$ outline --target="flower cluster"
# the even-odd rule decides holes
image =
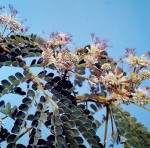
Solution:
[[[67,33],[55,32],[57,33],[53,32],[50,36],[50,37],[52,40],[47,43],[51,46],[55,46],[53,47],[57,46],[55,47],[60,46],[58,47],[63,46],[64,46],[68,44],[72,41],[71,35]]]
[[[92,41],[91,45],[86,46],[85,49],[87,52],[84,57],[84,61],[86,62],[87,67],[93,66],[93,64],[95,64],[99,62],[102,56],[103,56],[106,49],[111,47],[112,46],[108,46],[107,41],[108,40],[102,40],[96,39],[95,43],[93,40],[94,39],[94,35],[90,35],[92,36]]]
[[[140,84],[142,82],[142,78],[136,73],[132,73],[131,75],[131,79],[133,83],[138,84]]]
[[[137,89],[135,90],[136,87],[133,87],[131,86],[132,82],[128,80],[127,82],[127,78],[123,77],[119,78],[114,76],[114,78],[111,76],[113,76],[112,73],[110,77],[106,77],[104,81],[105,85],[106,83],[108,87],[108,91],[110,94],[110,99],[114,99],[118,101],[119,102],[127,104],[131,103],[135,103],[140,105],[144,105],[147,104],[150,98],[150,96],[148,94],[148,89],[147,91],[144,87],[144,89]],[[115,87],[115,85],[118,85],[118,87]]]
[[[128,79],[126,76],[123,76],[123,73],[122,73],[118,75],[119,74],[114,74],[113,72],[109,71],[109,72],[105,74],[105,75],[100,78],[102,78],[102,82],[105,84],[112,86],[112,85],[115,86],[113,85],[117,86],[121,84],[126,83]]]
[[[103,84],[106,90],[110,100],[114,100],[120,103],[128,104],[135,103],[141,105],[145,105],[148,101],[150,97],[149,96],[145,89],[138,89],[144,80],[150,80],[150,73],[147,69],[149,68],[150,62],[147,55],[143,55],[140,57],[136,57],[134,49],[128,49],[126,59],[127,63],[133,68],[133,72],[127,74],[119,67],[117,65],[111,58],[107,56],[105,49],[109,47],[105,41],[101,41],[97,39],[96,42],[93,42],[94,36],[92,36],[92,45],[85,46],[82,52],[82,47],[77,53],[72,53],[68,50],[61,50],[60,46],[64,46],[71,42],[71,35],[64,33],[58,32],[51,34],[52,41],[49,41],[47,47],[43,48],[42,59],[46,66],[53,65],[60,73],[65,70],[72,72],[73,68],[76,68],[84,66],[84,68],[88,68],[93,71],[95,71],[94,75],[92,75],[88,78],[84,78],[88,81],[88,84],[92,87],[96,87],[97,92],[101,89],[98,84]],[[97,69],[96,65],[99,65],[100,69]],[[78,64],[81,63],[82,60],[84,64]],[[77,74],[78,78],[81,74]],[[103,64],[101,64],[101,59],[102,61]]]
[[[97,61],[97,60],[94,56],[90,55],[86,55],[84,58],[84,59],[88,66],[92,66],[99,61]]]
[[[8,14],[5,9],[5,7],[1,7],[0,10],[0,24],[3,30],[3,35],[5,31],[9,29],[11,33],[12,32],[18,32],[16,31],[21,32],[25,32],[29,29],[26,27],[27,28],[23,27],[23,24],[25,20],[18,21],[20,20],[17,18],[17,16],[18,12],[12,7],[14,6],[9,5],[10,13]]]
[[[128,58],[126,60],[128,64],[134,67],[139,67],[140,66],[145,67],[149,67],[150,65],[150,60],[147,59],[149,58],[145,55],[140,56],[142,57],[138,57],[132,54],[129,54]]]
[[[134,97],[131,98],[131,101],[134,101],[132,102],[142,105],[148,104],[147,103],[150,99],[148,92],[149,91],[145,88],[141,89],[141,88],[138,89],[134,91],[136,92],[130,94]]]
[[[105,50],[101,47],[100,43],[94,43],[96,44],[92,43],[91,46],[90,51],[89,49],[89,54],[94,55],[92,56],[97,57],[100,53],[104,51]]]
[[[111,69],[111,65],[109,63],[105,63],[102,65],[102,69],[107,71]]]
[[[59,71],[66,70],[66,69],[69,70],[74,66],[78,64],[79,60],[77,55],[72,53],[68,51],[54,52],[53,50],[49,49],[44,49],[42,55],[43,62],[46,63],[46,66],[52,65],[53,64]]]
[[[145,80],[150,80],[150,71],[146,70],[142,70],[144,71],[141,71],[142,79]]]

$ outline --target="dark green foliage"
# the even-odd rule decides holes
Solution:
[[[27,94],[23,91],[22,90],[20,87],[17,87],[18,85],[25,82],[30,78],[31,78],[31,74],[25,71],[24,72],[23,71],[24,75],[18,72],[14,75],[16,76],[11,75],[10,77],[9,75],[9,80],[11,81],[9,81],[5,79],[1,81],[0,90],[0,97],[1,97],[6,94],[11,93],[15,93],[20,95],[24,95]]]
[[[76,76],[74,82],[74,84],[80,86],[78,87],[82,87],[83,83],[85,79],[80,77]],[[77,69],[75,69],[75,72],[79,73],[80,75],[84,75],[85,73],[85,67],[80,67]]]
[[[5,141],[8,135],[10,134],[7,129],[3,128],[3,126],[1,126],[0,137],[0,142]]]
[[[13,106],[11,109],[11,104],[12,103],[8,102],[5,104],[6,103],[2,100],[1,102],[0,100],[0,108],[1,112],[8,116],[12,118],[14,118],[14,116],[16,115],[18,108],[17,110],[17,106]]]
[[[128,139],[124,142],[122,143],[125,143],[125,147],[132,147],[130,146],[142,148],[144,147],[146,148],[150,147],[150,142],[149,144],[148,139],[150,139],[150,132],[148,132],[146,127],[144,127],[144,125],[138,122],[136,122],[136,118],[135,117],[131,117],[129,112],[121,110],[123,109],[119,107],[118,106],[118,110],[117,108],[113,108],[113,112],[116,123],[118,130],[119,135],[124,137]],[[119,142],[122,142],[121,138],[120,140],[119,138]]]

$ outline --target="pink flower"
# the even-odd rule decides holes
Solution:
[[[72,36],[70,34],[66,33],[56,32],[57,33],[53,32],[50,36],[50,38],[53,38],[51,39],[53,40],[49,41],[49,45],[60,46],[64,46],[68,44],[72,41]]]

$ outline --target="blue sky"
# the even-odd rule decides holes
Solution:
[[[150,49],[150,21],[149,17],[150,13],[150,0],[87,0],[20,0],[0,0],[0,5],[8,6],[8,4],[11,4],[18,10],[21,17],[25,17],[27,19],[27,23],[26,23],[29,27],[29,33],[34,33],[39,35],[45,38],[47,38],[50,33],[54,31],[68,32],[72,34],[74,43],[76,47],[84,46],[90,43],[91,39],[89,34],[93,32],[101,39],[105,38],[110,40],[110,43],[113,47],[109,51],[110,55],[112,55],[114,59],[116,59],[125,53],[125,48],[137,48],[137,54],[140,55],[147,53]],[[130,107],[126,107],[126,109],[131,111],[133,115],[136,115],[139,121],[144,121],[145,125],[150,129],[149,125],[150,121],[150,116],[148,112],[138,108],[132,106]],[[42,34],[43,30],[46,34]],[[142,117],[140,115],[142,111]]]
[[[150,12],[150,1],[148,0],[94,0],[31,0],[1,0],[0,4],[6,6],[9,4],[13,4],[15,8],[19,11],[20,16],[27,18],[27,25],[30,27],[29,32],[34,33],[41,35],[42,30],[48,34],[42,37],[46,38],[51,32],[56,31],[68,32],[72,34],[75,42],[77,46],[83,46],[90,43],[90,33],[93,32],[99,37],[109,39],[110,43],[113,47],[111,51],[114,56],[123,54],[125,48],[129,47],[137,49],[139,55],[150,50],[150,28],[149,30],[150,22],[149,16]]]

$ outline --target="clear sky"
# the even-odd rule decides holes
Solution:
[[[55,31],[68,32],[72,34],[74,41],[78,46],[82,45],[83,46],[90,43],[90,33],[93,32],[100,38],[106,38],[110,40],[110,44],[113,46],[112,51],[114,56],[123,54],[125,48],[129,47],[137,49],[139,55],[144,53],[150,50],[150,21],[149,17],[150,11],[150,0],[88,0],[20,0],[0,0],[0,4],[6,6],[9,4],[13,4],[15,8],[19,11],[20,16],[27,18],[27,25],[30,27],[29,32],[36,33],[40,35],[42,31],[46,32],[48,36],[51,32]]]
[[[0,5],[8,6],[8,4],[11,4],[18,10],[21,17],[25,17],[27,19],[27,23],[26,23],[29,27],[29,33],[34,33],[47,38],[50,33],[54,31],[68,32],[72,34],[74,43],[77,47],[86,45],[90,43],[90,33],[94,32],[101,39],[105,38],[110,40],[110,44],[113,46],[109,53],[110,53],[116,60],[118,56],[124,55],[125,51],[125,48],[136,48],[138,55],[144,54],[150,51],[150,0],[0,0]],[[133,115],[136,115],[139,121],[144,121],[145,125],[150,129],[149,122],[150,124],[150,116],[148,112],[143,110],[132,106],[133,107],[126,107],[126,109],[131,111]],[[42,34],[43,30],[46,34]],[[142,111],[142,116],[140,115]]]

